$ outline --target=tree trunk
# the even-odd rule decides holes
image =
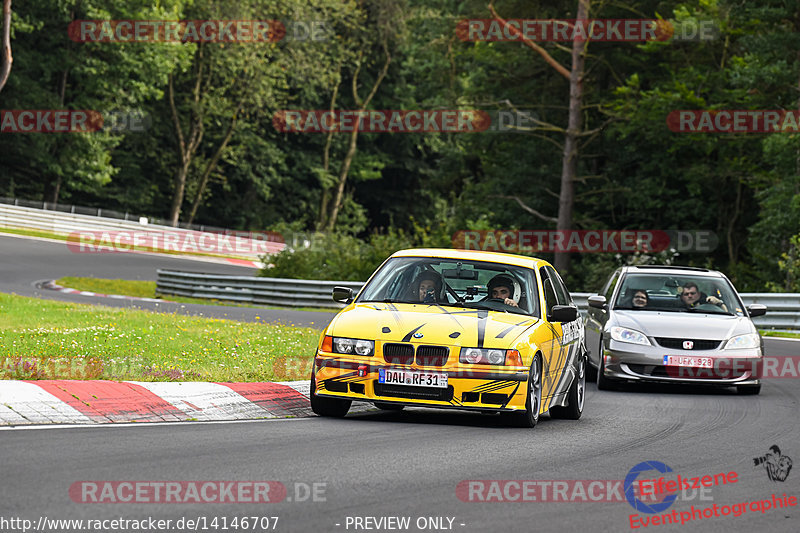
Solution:
[[[337,192],[331,207],[331,212],[326,225],[327,231],[333,231],[341,205],[345,186],[351,164],[357,149],[358,128],[356,126],[351,134],[348,151],[342,163],[339,179],[337,186]],[[381,71],[375,81],[369,94],[363,101],[359,98],[357,89],[358,81],[358,75],[360,71],[360,63],[355,72],[352,82],[352,89],[354,100],[357,104],[359,113],[365,111],[378,89],[386,75],[391,61],[391,56],[388,49],[388,43],[384,42],[383,47],[386,57],[384,64]]]
[[[187,176],[193,157],[202,140],[203,134],[203,114],[200,108],[200,89],[203,69],[202,56],[202,45],[198,50],[198,59],[197,77],[194,89],[194,98],[192,114],[190,121],[190,130],[188,142],[184,136],[174,99],[173,75],[168,76],[168,90],[169,102],[176,134],[180,165],[175,174],[173,181],[173,197],[169,216],[170,224],[177,228],[184,196]]]
[[[0,50],[0,90],[1,92],[9,77],[13,60],[11,48],[10,34],[11,22],[11,0],[3,0],[3,7],[2,44]]]
[[[573,219],[574,193],[574,180],[577,172],[578,142],[582,127],[583,74],[584,76],[585,48],[589,41],[573,40],[572,47],[572,67],[570,73],[570,87],[568,125],[565,135],[559,203],[557,230],[567,230],[572,229]],[[564,273],[569,270],[570,260],[569,252],[555,252],[554,266],[559,272]],[[578,0],[577,20],[583,20],[588,18],[590,0]]]
[[[240,100],[234,113],[225,136],[222,142],[211,159],[206,166],[204,171],[196,194],[194,199],[188,219],[190,225],[193,221],[202,199],[206,187],[211,174],[216,167],[221,156],[224,150],[232,138],[236,122],[244,102],[244,95]]]
[[[317,231],[321,231],[325,229],[328,215],[328,206],[330,199],[330,188],[326,183],[322,183],[322,194],[318,219],[316,227]],[[323,170],[326,175],[329,172],[330,164],[330,150],[334,133],[333,128],[327,133],[326,141],[323,153]],[[330,103],[329,111],[332,117],[334,112],[339,89],[341,82],[341,62],[337,70],[337,81],[334,87]]]

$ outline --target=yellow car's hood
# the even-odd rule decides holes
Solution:
[[[327,335],[393,342],[407,342],[474,347],[499,348],[508,348],[520,334],[539,320],[534,317],[512,313],[423,304],[360,303],[349,306],[337,315],[327,329]]]

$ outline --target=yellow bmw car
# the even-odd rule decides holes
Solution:
[[[320,336],[311,383],[311,407],[318,416],[345,417],[353,400],[371,402],[381,409],[398,410],[408,406],[415,406],[499,412],[515,426],[534,427],[544,412],[554,418],[579,419],[584,409],[586,358],[583,327],[569,293],[556,270],[545,261],[529,257],[499,253],[442,249],[415,249],[396,252],[381,265],[355,297],[350,288],[338,287],[333,290],[333,300],[347,303]]]

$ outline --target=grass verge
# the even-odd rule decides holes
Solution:
[[[0,295],[0,379],[92,379],[158,381],[275,381],[307,379],[310,375],[319,332],[310,328],[246,323],[210,318],[192,317],[56,302],[5,294]]]
[[[796,332],[788,332],[768,330],[760,330],[761,336],[772,337],[799,338],[800,338],[800,332],[794,333]]]
[[[106,279],[85,277],[63,277],[55,281],[58,285],[84,291],[113,295],[120,295],[147,298],[162,298],[173,302],[210,305],[219,305],[268,309],[290,309],[287,307],[283,307],[251,304],[213,299],[206,299],[168,295],[163,297],[155,295],[156,281]],[[290,307],[294,310],[331,313],[336,312],[336,309],[307,307]]]

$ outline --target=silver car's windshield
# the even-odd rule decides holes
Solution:
[[[410,303],[485,309],[538,316],[539,311],[535,272],[530,269],[497,263],[439,258],[411,257],[399,257],[388,260],[366,285],[357,299],[359,303],[372,302]],[[507,305],[502,300],[492,299],[488,293],[488,282],[498,276],[505,276],[517,286],[511,288],[517,293],[514,298],[517,306]]]
[[[730,283],[725,278],[680,274],[671,275],[634,273],[626,275],[614,303],[614,309],[621,309],[643,311],[690,312],[744,316],[742,305]]]

